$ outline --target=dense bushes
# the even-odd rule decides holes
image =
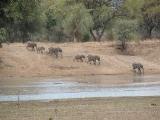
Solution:
[[[9,0],[2,0],[0,3],[0,39],[2,43],[6,40],[11,42],[18,41],[24,42],[30,40],[41,40],[43,39],[56,42],[63,42],[74,41],[83,42],[91,40],[97,41],[101,41],[105,36],[109,39],[115,39],[123,41],[130,40],[138,36],[145,39],[150,38],[159,37],[160,29],[160,1],[158,0],[116,0],[101,0],[97,1],[91,0],[32,0],[15,0],[17,1]]]

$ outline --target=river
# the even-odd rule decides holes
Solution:
[[[160,76],[141,76],[136,78],[128,77],[127,79],[131,79],[131,83],[111,85],[105,84],[105,80],[110,79],[116,79],[112,76],[103,76],[103,80],[102,81],[102,76],[100,77],[95,77],[95,79],[101,78],[100,82],[89,82],[69,81],[64,79],[49,79],[42,81],[34,81],[26,83],[11,85],[9,84],[1,85],[0,88],[0,101],[30,101],[34,100],[41,101],[46,101],[62,99],[69,99],[88,98],[111,97],[127,97],[148,96],[160,96]],[[124,78],[125,79],[127,78],[123,76],[119,77],[117,75],[116,80]]]

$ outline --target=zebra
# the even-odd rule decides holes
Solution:
[[[85,55],[76,55],[73,60],[74,61],[80,62],[78,61],[83,62],[85,58]]]
[[[56,57],[57,58],[58,58],[60,53],[61,57],[63,57],[62,52],[63,52],[61,48],[57,47],[59,48],[55,48],[51,47],[47,49],[49,50],[48,54],[53,55],[53,53]]]
[[[100,63],[100,56],[96,55],[88,55],[87,58],[88,58],[87,63],[90,63],[90,65],[92,61],[96,66],[98,60],[99,65]]]
[[[142,64],[140,63],[132,63],[132,67],[134,71],[135,72],[136,72],[136,68],[141,75],[143,73],[144,75],[144,68]]]
[[[44,53],[45,49],[44,47],[37,47],[37,53]]]
[[[57,52],[58,50],[58,55],[59,53],[62,59],[63,56],[63,50],[62,49],[58,47],[59,48],[55,48],[56,50]]]
[[[28,40],[26,48],[29,49],[27,48],[31,48],[32,51],[35,51],[37,48],[37,44],[33,42],[29,41]]]

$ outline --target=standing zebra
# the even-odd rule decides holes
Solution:
[[[141,75],[143,73],[144,75],[144,68],[142,64],[140,63],[132,63],[132,67],[135,72],[136,72],[136,68]]]
[[[29,41],[28,40],[26,48],[29,49],[30,47],[32,51],[38,50],[37,49],[37,44],[33,42]]]
[[[55,55],[57,59],[59,56],[60,55],[62,59],[63,55],[62,52],[64,51],[60,48],[58,48],[60,47],[56,48],[51,47],[47,49],[49,50],[48,54],[53,55]]]
[[[87,63],[90,63],[91,65],[92,61],[95,66],[97,63],[98,62],[100,66],[100,56],[96,55],[88,55],[87,58],[88,58]]]

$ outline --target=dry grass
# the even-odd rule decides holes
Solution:
[[[0,119],[3,120],[49,120],[49,118],[53,118],[53,120],[137,120],[159,120],[160,116],[160,98],[158,97],[142,97],[138,98],[109,98],[99,99],[73,100],[55,101],[43,103],[41,102],[26,102],[20,103],[20,104],[19,108],[16,103],[12,103],[6,102],[0,103]]]
[[[144,41],[146,42],[134,43],[130,43],[129,51],[135,56],[128,55],[118,54],[114,47],[114,43],[110,42],[106,42],[96,43],[92,42],[86,43],[65,43],[61,44],[47,43],[36,43],[40,46],[44,46],[45,48],[54,47],[61,47],[64,52],[64,59],[56,59],[53,57],[43,54],[39,54],[26,50],[25,44],[20,43],[16,43],[8,45],[3,45],[3,48],[0,49],[0,80],[1,86],[8,84],[10,85],[15,84],[20,84],[24,82],[36,81],[32,78],[40,77],[71,76],[80,76],[86,83],[85,75],[89,75],[93,78],[91,82],[101,79],[100,76],[95,75],[120,74],[131,74],[131,62],[141,62],[144,66],[145,70],[145,74],[160,73],[160,45],[159,41]],[[117,98],[87,99],[69,100],[46,102],[39,102],[35,101],[25,102],[21,102],[19,107],[17,103],[11,102],[0,102],[0,120],[48,120],[49,118],[53,118],[53,120],[137,120],[159,120],[160,116],[160,97],[142,97],[134,98]],[[73,57],[77,54],[97,54],[101,56],[102,62],[100,66],[89,65],[85,63],[79,63],[73,62]],[[130,82],[125,80],[119,81],[115,79],[105,80],[105,84],[116,83],[125,83]],[[3,77],[16,77],[13,79],[11,78],[1,79]],[[28,77],[33,79],[30,80],[29,81]],[[17,77],[22,77],[18,80]]]
[[[144,65],[146,74],[156,73],[160,73],[160,56],[159,52],[160,48],[160,41],[147,41],[145,42],[135,43],[131,43],[129,49],[135,56],[118,54],[116,50],[113,42],[104,42],[98,43],[94,42],[82,43],[65,43],[61,44],[47,43],[36,43],[40,46],[44,46],[46,49],[50,47],[60,47],[64,50],[64,55],[63,59],[56,59],[53,57],[46,55],[38,54],[35,52],[28,51],[25,47],[25,44],[19,43],[15,43],[8,45],[4,44],[2,49],[0,51],[1,61],[0,70],[0,76],[3,77],[10,76],[17,77],[33,77],[37,76],[38,77],[42,76],[46,77],[51,76],[66,76],[89,75],[94,75],[123,74],[132,74],[131,63],[136,62],[140,62]],[[73,57],[78,54],[97,54],[101,56],[102,61],[100,66],[88,65],[90,64],[73,62]]]

